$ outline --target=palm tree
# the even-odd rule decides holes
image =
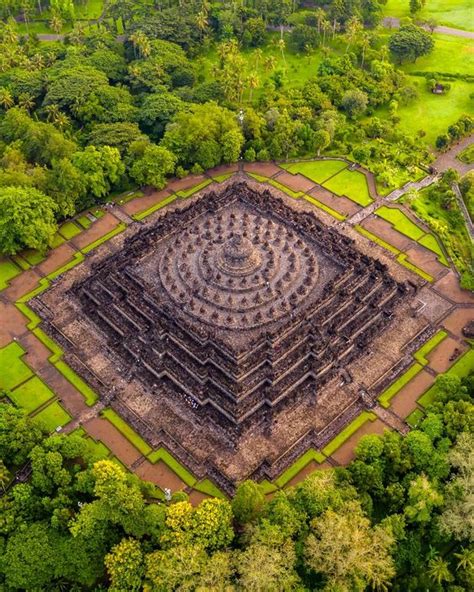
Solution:
[[[472,572],[474,569],[474,550],[467,548],[462,548],[460,552],[454,554],[454,555],[458,561],[456,569],[459,570],[460,569],[467,572]]]
[[[257,73],[255,71],[249,74],[247,81],[249,89],[249,101],[251,102],[252,100],[253,90],[259,87],[260,85],[260,80]]]
[[[280,50],[285,67],[286,67],[286,63],[285,52],[286,44],[283,38],[281,37],[278,41],[278,46]]]
[[[430,560],[428,564],[428,575],[433,581],[439,585],[443,582],[447,582],[452,581],[453,577],[449,570],[448,564],[443,558],[439,556],[435,558]]]
[[[267,72],[269,71],[273,71],[275,69],[276,65],[276,60],[274,56],[269,56],[265,59],[264,63],[264,67]]]
[[[346,38],[348,42],[345,52],[347,53],[349,49],[352,44],[356,40],[360,33],[363,29],[362,25],[360,21],[357,17],[352,17],[348,22],[346,28]]]
[[[361,37],[360,44],[362,50],[361,61],[361,68],[364,68],[365,56],[367,49],[369,49],[370,45],[370,38],[367,34],[363,33]]]
[[[31,57],[29,65],[31,70],[41,70],[45,67],[45,63],[44,58],[41,54],[35,54]]]
[[[335,18],[333,21],[332,28],[333,34],[332,38],[334,41],[336,33],[337,32],[340,30],[340,24]]]
[[[11,93],[9,89],[2,87],[0,89],[0,104],[6,111],[14,105],[14,100]]]
[[[53,104],[46,106],[45,109],[44,109],[47,115],[47,121],[50,122],[54,121],[60,112],[59,106],[58,105],[53,103]]]
[[[69,126],[70,122],[70,118],[65,114],[61,112],[59,112],[53,121],[53,124],[57,127],[62,131],[65,127]]]
[[[148,57],[151,52],[151,44],[147,36],[141,31],[137,31],[131,35],[130,34],[129,40],[131,41],[134,48],[134,54],[136,58],[138,53],[138,57]]]
[[[321,27],[323,32],[323,36],[322,45],[325,46],[326,38],[326,34],[330,31],[331,27],[331,26],[330,22],[326,19],[324,19],[321,24]]]
[[[196,18],[196,22],[197,26],[201,33],[201,41],[202,41],[206,29],[208,25],[207,12],[206,14],[203,10],[197,14]]]
[[[263,57],[263,53],[261,49],[260,48],[256,48],[253,54],[255,59],[255,70],[258,70],[259,66],[260,63]]]
[[[63,27],[63,21],[59,14],[57,12],[53,13],[49,23],[50,28],[58,35],[61,31]]]
[[[21,93],[18,98],[18,105],[28,111],[30,111],[34,108],[35,104],[35,103],[34,99],[32,95],[28,93]]]
[[[315,14],[317,25],[317,31],[320,36],[321,33],[321,27],[322,23],[326,18],[326,14],[324,10],[322,8],[318,8],[315,12]]]
[[[9,482],[11,478],[10,472],[9,471],[5,465],[3,460],[1,458],[0,461],[0,485],[5,493],[6,487]]]

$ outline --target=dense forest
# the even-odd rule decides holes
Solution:
[[[411,135],[397,129],[397,107],[417,100],[417,89],[396,66],[430,52],[435,44],[430,33],[409,22],[393,33],[386,45],[375,27],[380,23],[382,2],[378,0],[335,0],[331,2],[298,2],[287,0],[258,0],[243,2],[108,0],[99,21],[90,27],[74,17],[84,4],[70,0],[14,0],[2,2],[0,28],[0,251],[10,255],[25,247],[46,249],[59,221],[115,193],[144,184],[162,188],[168,176],[195,173],[242,158],[249,160],[285,159],[326,154],[347,155],[375,172],[381,187],[392,188],[409,179],[419,162],[428,163],[432,157],[422,139],[423,132]],[[40,41],[34,31],[28,33],[32,18],[44,15],[65,30],[63,40]],[[473,119],[465,115],[441,141],[443,145],[472,131]],[[295,60],[303,64],[318,50],[320,59],[297,80]],[[382,106],[389,112],[383,119],[373,113]]]
[[[141,481],[112,460],[96,460],[81,436],[48,434],[12,405],[0,404],[0,478],[4,488],[18,468],[30,466],[30,480],[10,486],[0,499],[0,584],[3,590],[97,590],[167,592],[174,590],[224,591],[239,590],[267,592],[316,590],[354,592],[368,589],[406,591],[457,592],[472,590],[474,582],[472,491],[474,470],[474,374],[462,380],[449,374],[437,378],[434,399],[417,428],[404,437],[395,432],[363,437],[356,450],[356,459],[347,467],[317,471],[295,486],[266,499],[256,482],[242,482],[232,501],[208,498],[193,508],[184,492],[174,493],[169,503],[155,499],[156,486]]]

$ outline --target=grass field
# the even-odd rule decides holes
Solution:
[[[33,420],[41,423],[48,431],[53,432],[56,428],[65,426],[72,418],[62,406],[56,401],[53,402],[37,414],[33,416]]]
[[[397,116],[401,118],[398,126],[400,130],[412,135],[423,129],[426,134],[423,141],[433,146],[437,136],[446,133],[448,126],[456,122],[464,113],[470,113],[472,109],[470,95],[474,90],[474,84],[458,80],[452,82],[451,90],[446,95],[435,95],[426,89],[425,79],[421,77],[409,76],[413,83],[417,85],[419,93],[419,99],[408,105],[398,107]],[[374,115],[383,118],[388,117],[388,111],[385,107],[375,111]]]
[[[65,239],[69,240],[77,235],[82,232],[82,228],[78,227],[74,222],[68,221],[60,226],[58,230],[59,234],[61,234]]]
[[[424,230],[411,221],[405,213],[395,208],[391,208],[386,206],[383,206],[375,211],[375,214],[381,218],[389,222],[395,230],[416,241],[417,241],[425,234]]]
[[[29,366],[22,361],[21,357],[25,352],[21,346],[15,342],[11,342],[10,344],[0,349],[0,367],[2,371],[0,375],[0,389],[7,390],[11,390],[34,375]]]
[[[436,20],[438,24],[467,30],[474,30],[473,13],[473,6],[471,0],[428,0],[424,8],[417,14],[417,18],[421,20],[432,18]],[[401,18],[410,16],[408,0],[388,0],[384,8],[384,15]]]
[[[9,398],[19,407],[30,413],[36,410],[49,400],[53,398],[54,394],[42,380],[36,376],[34,376],[27,381],[8,394]]]
[[[0,261],[0,291],[7,287],[9,281],[21,273],[21,269],[14,263],[7,259],[3,259],[5,260]]]
[[[422,366],[416,362],[393,383],[377,398],[382,407],[387,408],[390,406],[390,402],[392,398],[422,370]]]
[[[301,174],[316,183],[321,184],[328,179],[348,166],[344,161],[336,160],[319,160],[317,161],[310,161],[285,164],[281,164],[280,166],[293,174]]]
[[[366,176],[358,171],[351,171],[344,169],[322,184],[326,188],[338,195],[344,195],[356,203],[364,207],[368,205],[373,201],[369,193]]]
[[[435,43],[433,51],[428,55],[420,57],[413,63],[404,63],[401,68],[405,73],[418,72],[440,72],[450,74],[468,74],[473,75],[474,69],[474,53],[472,47],[472,40],[465,38],[442,34],[434,34],[433,37]]]

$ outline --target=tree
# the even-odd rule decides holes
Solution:
[[[455,476],[446,488],[446,504],[440,519],[441,528],[446,533],[458,540],[474,541],[474,518],[472,512],[472,493],[474,485],[474,435],[466,433],[460,433],[456,444],[449,454],[449,460],[452,467],[456,472]]]
[[[437,557],[430,560],[428,564],[428,573],[431,580],[440,585],[444,582],[449,582],[453,580],[453,577],[449,570],[449,567],[446,561],[441,557]]]
[[[31,522],[26,530],[19,530],[9,537],[2,560],[2,569],[7,586],[13,589],[31,590],[36,589],[51,589],[51,584],[54,579],[55,573],[56,556],[50,529],[47,523],[37,522]]]
[[[206,499],[195,509],[187,502],[178,502],[168,507],[166,516],[165,529],[162,538],[162,543],[169,546],[190,544],[205,550],[213,551],[227,547],[233,538],[233,532],[231,526],[232,511],[229,502],[217,499]]]
[[[349,90],[345,92],[342,98],[341,105],[344,110],[348,113],[349,117],[354,118],[358,117],[364,113],[367,107],[368,103],[368,97],[366,93],[357,89]]]
[[[103,197],[109,192],[113,184],[117,183],[123,174],[125,170],[124,164],[122,163],[118,149],[108,146],[97,147],[90,145],[84,151],[75,153],[72,157],[72,164],[81,172],[86,187],[86,191],[97,197]]]
[[[428,33],[421,28],[411,24],[401,26],[400,29],[391,36],[389,42],[389,49],[397,60],[401,63],[405,60],[409,60],[415,62],[418,57],[426,55],[432,51],[434,46],[434,40]]]
[[[409,5],[411,14],[414,15],[417,13],[424,7],[426,0],[410,0]]]
[[[4,87],[0,87],[0,105],[4,110],[8,110],[10,108],[14,105],[14,100],[10,90],[9,89]]]
[[[124,539],[118,544],[113,547],[110,552],[106,555],[104,560],[111,583],[109,590],[113,592],[119,592],[126,590],[133,592],[138,591],[142,589],[142,581],[144,574],[144,557],[141,548],[140,542],[135,539],[130,538]]]
[[[141,153],[141,157],[137,152],[133,153],[133,147],[130,148],[133,155],[133,163],[130,170],[130,177],[140,185],[150,185],[157,189],[162,189],[166,183],[166,176],[174,172],[176,161],[175,155],[165,148],[152,144],[148,144]]]
[[[258,516],[262,508],[265,501],[265,496],[259,485],[253,481],[247,480],[239,485],[232,500],[232,510],[236,520],[241,524],[246,524],[255,520]]]
[[[224,590],[231,589],[230,577],[233,571],[231,565],[229,554],[221,552],[216,553],[210,556],[199,546],[180,545],[169,549],[156,551],[146,556],[146,576],[147,582],[146,589],[152,592],[164,592],[170,590]]]
[[[45,432],[38,424],[31,421],[23,410],[18,409],[10,405],[0,403],[0,456],[7,466],[21,466],[26,462],[28,455],[34,446],[44,438]]]
[[[173,120],[168,126],[161,144],[177,156],[177,163],[186,168],[197,165],[203,169],[211,168],[219,164],[234,162],[238,160],[243,142],[243,135],[235,115],[228,110],[212,102],[201,105],[194,105],[188,111],[178,112]]]
[[[294,568],[295,558],[294,546],[291,540],[287,540],[282,546],[263,544],[259,542],[250,545],[236,557],[236,565],[239,578],[239,583],[242,589],[251,592],[290,592],[299,588],[300,580]]]
[[[432,512],[435,508],[441,506],[443,502],[443,497],[425,475],[420,475],[410,482],[408,490],[408,501],[405,507],[405,513],[408,519],[412,522],[417,522],[426,523],[430,521]]]
[[[306,565],[315,572],[324,576],[327,583],[327,588],[345,592],[363,591],[368,586],[381,589],[389,583],[395,572],[394,565],[390,553],[394,540],[391,530],[382,526],[371,527],[370,522],[363,514],[358,503],[352,502],[339,512],[328,510],[311,524],[312,529],[306,541],[304,557]]]
[[[329,133],[325,130],[322,129],[315,132],[313,138],[315,148],[317,151],[317,156],[320,156],[321,151],[328,147],[331,141]]]
[[[52,199],[37,189],[17,187],[1,187],[0,192],[0,252],[7,254],[14,254],[25,248],[34,248],[44,252],[50,244],[57,229],[55,218],[57,207]]]

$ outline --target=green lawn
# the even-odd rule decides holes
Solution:
[[[21,252],[21,254],[22,258],[26,260],[31,266],[36,265],[43,261],[45,259],[45,255],[39,251],[35,249],[28,249]]]
[[[408,425],[413,429],[417,427],[424,416],[424,412],[420,409],[416,408],[405,420]]]
[[[381,218],[387,221],[392,225],[394,229],[415,241],[418,241],[425,233],[425,231],[410,220],[406,214],[397,208],[392,208],[385,206],[383,206],[375,211],[375,214]]]
[[[367,180],[364,174],[357,171],[351,171],[347,169],[344,169],[322,184],[325,187],[336,194],[341,196],[344,195],[356,203],[364,207],[368,205],[373,201],[369,193],[367,182]]]
[[[7,395],[19,407],[24,409],[29,413],[33,412],[49,400],[54,397],[54,393],[41,379],[36,376],[34,376]]]
[[[421,245],[428,249],[437,254],[439,261],[446,266],[450,266],[439,243],[435,236],[430,234],[426,234],[418,241]]]
[[[318,160],[316,161],[311,161],[286,164],[281,164],[280,166],[293,174],[301,174],[316,183],[321,184],[328,179],[348,166],[344,161],[336,160]]]
[[[53,402],[37,414],[33,416],[33,420],[41,423],[48,431],[53,432],[56,428],[65,426],[72,418],[62,406],[56,401]]]
[[[456,122],[464,113],[470,113],[472,109],[470,95],[474,90],[474,84],[458,80],[451,81],[451,90],[444,95],[436,95],[427,90],[424,77],[409,76],[409,79],[418,87],[419,98],[411,104],[398,107],[397,116],[401,118],[398,126],[400,130],[413,135],[422,129],[426,134],[423,141],[433,146],[437,136],[446,133],[448,126]],[[384,107],[376,110],[374,115],[384,119],[388,116],[388,109]]]
[[[21,273],[21,269],[14,263],[10,259],[5,259],[0,261],[0,290],[5,289],[10,281]]]
[[[32,376],[33,376],[33,372],[26,363],[23,362],[21,358],[25,352],[21,346],[16,342],[11,342],[10,344],[0,349],[0,366],[1,370],[0,377],[0,389],[7,390],[13,389],[18,385],[22,383]]]
[[[468,74],[473,75],[474,69],[474,54],[472,50],[472,40],[465,38],[448,35],[438,34],[433,35],[435,43],[433,51],[427,55],[419,58],[413,63],[405,63],[400,67],[405,73],[420,72],[436,72],[448,74]]]
[[[82,228],[78,227],[74,222],[68,221],[60,226],[58,231],[65,239],[69,240],[82,232]]]
[[[474,30],[473,13],[473,6],[471,0],[427,0],[424,8],[418,13],[417,17],[421,20],[426,20],[432,18],[436,20],[438,24],[468,30]],[[385,15],[401,18],[410,16],[409,9],[409,0],[388,0],[383,10]]]

